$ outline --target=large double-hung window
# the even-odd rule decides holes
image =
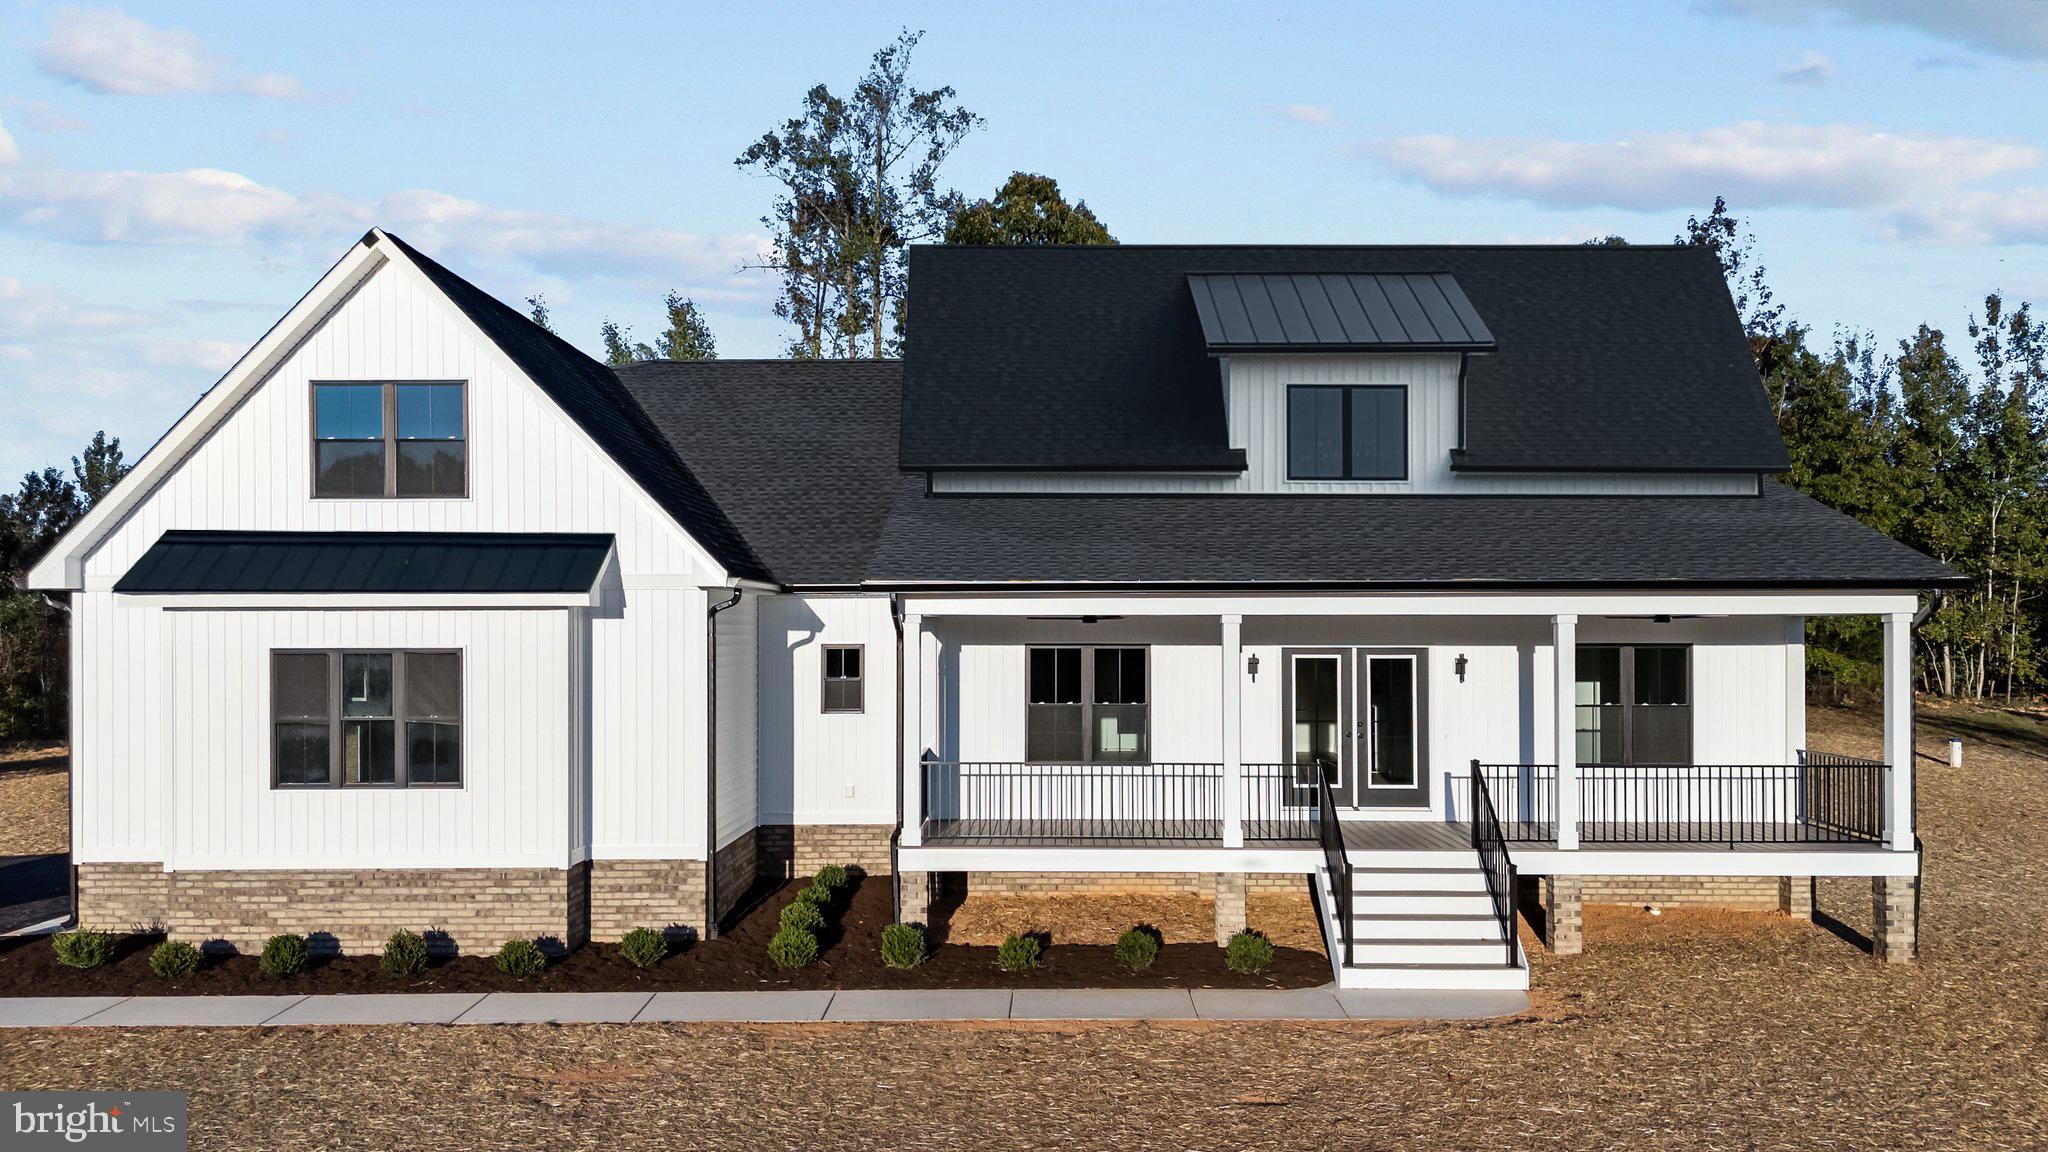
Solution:
[[[461,784],[462,656],[454,651],[277,650],[272,653],[272,772],[274,788],[447,786]]]
[[[1048,646],[1027,648],[1027,694],[1026,759],[1033,762],[1113,762],[1140,763],[1149,762],[1149,652],[1145,647]]]
[[[467,493],[465,386],[459,382],[322,382],[313,384],[313,496],[320,498],[462,497]]]

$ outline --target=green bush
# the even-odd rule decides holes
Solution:
[[[825,927],[825,918],[818,905],[805,900],[799,899],[785,906],[780,912],[778,924],[781,929],[795,928],[815,934]]]
[[[1040,940],[1034,935],[1013,935],[1005,939],[999,947],[997,958],[999,967],[1007,972],[1023,972],[1037,966],[1041,951]]]
[[[429,959],[429,949],[424,937],[417,933],[402,929],[392,933],[382,951],[379,962],[381,970],[386,974],[397,977],[410,977],[418,975],[426,969]]]
[[[1156,961],[1161,945],[1156,931],[1144,926],[1137,926],[1119,935],[1114,947],[1114,957],[1121,966],[1134,972],[1150,967]]]
[[[887,968],[908,969],[920,965],[927,957],[927,943],[924,929],[916,924],[896,923],[885,926],[881,933],[880,954]]]
[[[505,942],[494,957],[494,964],[500,971],[517,978],[528,979],[538,975],[546,966],[548,959],[535,942],[527,939],[513,939]]]
[[[620,943],[620,953],[630,964],[643,969],[650,968],[661,961],[668,953],[668,942],[662,932],[646,927],[638,927],[625,934]]]
[[[805,967],[815,960],[819,950],[818,940],[815,934],[802,928],[783,927],[774,934],[767,947],[770,960],[782,969],[795,969]]]
[[[57,934],[52,937],[52,946],[59,963],[71,968],[88,969],[98,967],[112,958],[116,938],[110,933],[82,927],[71,931]]]
[[[149,966],[153,974],[160,978],[170,980],[187,978],[195,974],[201,965],[202,957],[198,948],[184,941],[166,939],[150,951]]]
[[[1275,957],[1274,945],[1260,933],[1250,930],[1243,930],[1231,937],[1226,946],[1225,962],[1230,971],[1253,976],[1264,971],[1272,964]]]
[[[833,899],[833,890],[816,882],[812,885],[799,892],[796,899],[816,906],[822,911],[825,907],[829,906]]]
[[[306,937],[295,934],[279,934],[267,939],[259,958],[259,966],[262,972],[274,978],[286,978],[298,975],[306,971],[310,958],[310,950]]]
[[[814,877],[814,885],[834,890],[846,887],[850,879],[848,870],[845,866],[837,864],[827,864],[819,868]]]

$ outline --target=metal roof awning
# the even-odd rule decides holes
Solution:
[[[1495,339],[1453,276],[1440,272],[1411,274],[1249,273],[1190,273],[1188,282],[1208,349],[1214,352],[1265,350],[1341,351],[1490,350]]]
[[[272,595],[279,594],[436,596],[589,595],[603,571],[614,541],[609,534],[169,531],[162,535],[113,586],[116,593],[168,595]]]

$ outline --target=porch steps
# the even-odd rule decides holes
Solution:
[[[1528,985],[1527,966],[1517,949],[1517,964],[1508,964],[1504,939],[1475,853],[1433,853],[1426,861],[1365,851],[1352,853],[1351,927],[1353,939],[1350,961],[1337,972],[1339,987],[1393,989],[1525,989]],[[1319,874],[1319,888],[1333,923],[1336,903],[1327,874]],[[1341,957],[1342,940],[1332,937],[1332,954]]]

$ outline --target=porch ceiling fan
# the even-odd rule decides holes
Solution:
[[[1105,615],[1085,614],[1069,616],[1029,616],[1025,619],[1037,621],[1055,621],[1078,622],[1085,624],[1093,624],[1103,621],[1121,620],[1126,618],[1120,615]]]
[[[1670,623],[1677,620],[1711,619],[1725,618],[1725,614],[1649,614],[1647,615],[1604,615],[1599,618],[1618,620],[1645,620],[1659,624]]]

